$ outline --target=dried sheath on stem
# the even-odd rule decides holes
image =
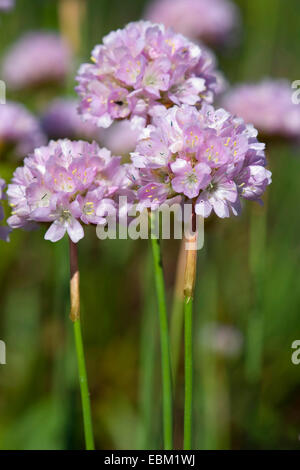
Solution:
[[[78,265],[78,258],[77,245],[69,239],[70,249],[70,319],[74,322],[80,318],[80,279]]]
[[[197,240],[198,234],[196,228],[196,215],[193,207],[192,222],[192,233],[189,237],[185,237],[186,262],[185,268],[184,281],[184,295],[186,302],[193,298],[195,283],[196,275],[197,253]]]

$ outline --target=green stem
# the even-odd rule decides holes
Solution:
[[[161,251],[159,238],[152,229],[151,239],[153,259],[156,290],[158,302],[160,327],[161,349],[162,380],[163,398],[163,413],[164,435],[164,450],[172,450],[172,397],[171,365],[170,356],[170,348],[167,313],[164,280]],[[151,221],[154,227],[157,218],[157,214],[151,214]]]
[[[70,316],[74,326],[74,330],[76,351],[77,358],[79,379],[81,395],[84,426],[84,431],[86,447],[87,450],[95,450],[92,424],[91,411],[91,407],[88,387],[87,374],[84,353],[80,319],[80,296],[79,279],[78,258],[77,245],[70,240],[69,242],[70,250],[70,299],[71,309]]]
[[[91,409],[88,385],[86,368],[83,345],[81,328],[80,319],[78,319],[73,323],[74,329],[75,339],[79,378],[81,394],[84,428],[86,447],[87,450],[95,450],[92,422]]]
[[[192,325],[193,299],[196,279],[197,257],[197,245],[198,235],[197,230],[196,215],[193,206],[192,220],[191,218],[192,230],[187,240],[186,236],[184,240],[188,243],[186,255],[186,260],[184,278],[184,319],[185,331],[184,335],[185,339],[185,395],[184,418],[184,450],[191,450],[192,444],[192,386],[193,374],[192,351]]]
[[[183,324],[184,298],[184,275],[186,260],[185,240],[181,241],[177,263],[175,287],[174,291],[171,315],[170,335],[171,347],[172,372],[173,382],[175,388],[179,364],[181,346],[182,342]]]
[[[174,295],[171,314],[171,325],[170,329],[171,347],[172,371],[172,375],[174,386],[176,385],[179,366],[181,346],[182,342],[183,326],[183,320],[184,300],[175,294]]]
[[[141,426],[137,428],[137,433],[138,449],[143,450],[154,450],[156,444],[154,439],[153,426],[153,418],[155,414],[154,385],[154,375],[156,360],[156,349],[157,319],[153,314],[155,307],[155,294],[152,273],[152,258],[151,251],[147,251],[147,259],[145,260],[146,268],[143,264],[145,283],[143,294],[144,302],[141,325],[140,354],[140,364],[139,403],[141,422]]]
[[[191,450],[192,444],[192,318],[193,302],[192,298],[186,298],[184,305],[185,338],[185,395],[184,418],[184,450]]]

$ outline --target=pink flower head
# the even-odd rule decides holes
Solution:
[[[265,137],[276,136],[287,138],[299,138],[300,132],[300,105],[293,104],[292,99],[292,95],[293,91],[289,82],[285,80],[265,80],[256,84],[245,84],[239,85],[231,89],[223,98],[222,105],[232,113],[240,116],[248,123],[252,123]]]
[[[84,236],[82,224],[106,224],[106,218],[116,206],[115,198],[119,190],[127,189],[130,184],[125,166],[121,166],[119,157],[113,157],[107,149],[99,147],[95,142],[91,144],[81,141],[60,140],[55,142],[51,141],[48,146],[36,149],[33,154],[26,158],[23,166],[16,169],[11,183],[8,187],[7,193],[9,202],[13,210],[8,222],[11,228],[29,227],[37,223],[44,223],[51,224],[44,238],[55,242],[63,237],[66,232],[75,244]]]
[[[155,115],[152,124],[146,127],[139,138],[136,151],[131,154],[133,164],[139,171],[139,185],[138,197],[142,205],[153,208],[180,195],[183,201],[193,201],[197,214],[207,217],[214,211],[219,217],[229,217],[231,212],[236,216],[240,211],[240,198],[260,201],[261,196],[271,180],[271,173],[265,168],[266,164],[264,149],[265,145],[258,142],[256,130],[251,126],[246,126],[242,119],[235,118],[223,109],[215,110],[212,106],[204,104],[200,111],[194,107],[186,105],[179,107],[175,106],[167,110],[161,110],[161,115]]]
[[[219,85],[213,56],[207,51],[187,40],[184,36],[177,34],[161,25],[141,21],[128,24],[124,29],[112,32],[103,39],[103,45],[96,46],[92,53],[93,64],[83,64],[79,70],[77,78],[79,84],[76,89],[81,99],[79,111],[85,121],[89,121],[101,127],[109,127],[114,120],[129,119],[138,116],[146,119],[152,112],[157,104],[168,107],[174,104],[185,104],[198,105],[205,101],[211,102]]]
[[[4,218],[4,211],[2,206],[1,203],[5,198],[5,194],[4,192],[6,184],[4,180],[0,178],[0,222],[2,222]],[[0,225],[0,240],[9,241],[9,235],[10,231],[9,227],[3,226]]]
[[[70,70],[72,60],[70,48],[60,36],[55,33],[32,32],[25,35],[18,40],[7,53],[4,58],[2,71],[4,80],[9,88],[17,90],[34,87],[50,83],[55,83],[60,84],[63,82]]]
[[[231,0],[154,0],[147,9],[145,14],[145,18],[156,23],[162,23],[167,27],[171,27],[177,32],[183,34],[192,39],[200,39],[206,42],[213,44],[222,42],[230,36],[239,21],[239,14],[236,6]]]
[[[12,149],[14,154],[19,157],[23,157],[28,153],[34,150],[35,147],[42,145],[46,142],[46,138],[43,133],[37,119],[21,104],[14,102],[8,102],[5,104],[0,105],[0,154],[1,152],[1,146],[5,146],[5,148]]]

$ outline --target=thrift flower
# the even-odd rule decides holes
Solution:
[[[251,123],[263,134],[268,137],[277,136],[287,138],[299,138],[300,132],[300,106],[292,103],[292,91],[291,84],[285,80],[265,80],[259,83],[239,85],[231,89],[223,98],[222,105],[232,113],[241,116],[247,123]]]
[[[167,27],[171,27],[177,32],[183,34],[192,39],[199,39],[212,44],[220,43],[229,38],[236,25],[239,23],[239,16],[237,8],[235,4],[229,0],[154,0],[147,9],[145,14],[145,18],[153,22],[162,23]]]
[[[4,218],[4,212],[1,202],[5,197],[4,191],[6,184],[4,180],[0,178],[0,222],[2,222]],[[9,234],[10,230],[9,227],[1,226],[0,224],[0,240],[9,241]]]
[[[236,357],[240,355],[242,351],[244,343],[244,338],[240,330],[230,325],[223,324],[219,323],[207,323],[200,331],[200,342],[204,348],[212,352],[228,358],[232,358]]]
[[[118,191],[126,190],[130,183],[125,166],[121,166],[119,157],[113,157],[107,149],[99,147],[95,142],[91,144],[81,141],[60,140],[56,142],[51,141],[48,146],[36,149],[33,154],[26,158],[23,166],[16,169],[12,181],[7,190],[8,199],[13,211],[8,223],[13,229],[22,227],[31,228],[37,223],[45,223],[50,226],[45,235],[45,239],[55,242],[62,238],[66,232],[75,244],[84,236],[82,224],[106,224],[106,218],[116,206],[115,199]]]
[[[146,121],[158,104],[166,107],[183,104],[198,105],[205,101],[212,102],[216,90],[219,86],[216,74],[214,59],[207,51],[189,41],[184,37],[161,25],[141,21],[128,24],[124,29],[112,32],[103,39],[103,45],[99,45],[94,48],[91,59],[94,64],[84,64],[80,67],[77,78],[79,84],[76,89],[81,99],[79,111],[83,119],[101,127],[109,127],[114,120],[129,119],[141,116]]]
[[[95,140],[100,141],[101,136],[99,128],[89,123],[84,123],[79,116],[77,111],[78,103],[75,99],[58,98],[51,103],[44,113],[41,120],[43,129],[50,139],[56,139],[65,138],[74,139]]]
[[[8,51],[4,58],[2,70],[4,80],[9,88],[17,90],[55,83],[60,84],[63,82],[70,70],[72,57],[70,49],[61,36],[54,33],[33,32],[21,37]]]
[[[251,125],[246,126],[242,119],[235,118],[223,109],[215,110],[212,106],[205,104],[199,112],[195,107],[186,105],[179,107],[175,106],[154,116],[152,124],[147,126],[141,135],[135,152],[131,153],[133,164],[139,170],[140,182],[138,197],[142,206],[154,208],[174,197],[181,196],[182,201],[192,201],[195,205],[195,212],[207,218],[213,210],[220,218],[229,217],[231,212],[236,216],[241,210],[240,198],[259,201],[266,187],[271,181],[271,174],[266,168],[265,145],[258,142],[256,130]]]
[[[0,10],[7,11],[11,10],[15,5],[15,0],[0,0]]]
[[[23,157],[30,152],[36,147],[42,145],[46,142],[46,138],[43,133],[37,119],[21,104],[14,102],[7,102],[6,104],[0,105],[0,154],[3,154],[7,151],[12,149],[14,154],[19,157]]]

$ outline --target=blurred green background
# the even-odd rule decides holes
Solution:
[[[249,245],[256,242],[264,210],[246,207],[241,217],[225,220],[213,220],[207,224],[205,245],[200,254],[194,317],[194,448],[199,449],[298,449],[300,444],[300,367],[291,363],[292,342],[300,337],[300,256],[299,185],[300,163],[299,148],[292,144],[270,142],[267,150],[274,181],[268,191],[266,244],[262,251],[257,240],[257,253],[249,259]],[[67,239],[54,245],[43,240],[43,230],[35,232],[13,232],[10,244],[0,243],[0,337],[7,345],[7,365],[0,365],[0,449],[75,449],[83,447],[82,422],[72,331],[68,314],[68,250]],[[99,241],[94,229],[85,229],[86,237],[79,244],[81,276],[82,319],[97,449],[158,449],[162,447],[159,339],[157,312],[148,242],[125,240]],[[300,0],[238,0],[243,23],[235,46],[216,50],[220,67],[230,83],[259,80],[267,76],[300,79],[299,54]],[[84,4],[74,75],[79,64],[89,59],[91,49],[106,33],[142,16],[146,1],[88,0]],[[32,30],[60,30],[62,24],[58,0],[17,0],[16,9],[0,16],[0,54],[24,32]],[[181,356],[175,391],[175,447],[180,448],[182,444],[183,400],[183,365]],[[170,308],[179,243],[170,241],[163,244],[165,272]],[[226,347],[215,350],[203,340],[212,321]],[[23,93],[18,99],[35,112],[39,106],[34,93]],[[6,163],[0,163],[0,173],[8,177],[14,168]],[[74,79],[71,75],[64,91],[73,95]],[[250,221],[257,220],[258,232],[250,232]],[[234,355],[230,353],[230,347],[239,342]],[[261,346],[262,358],[255,357]]]

